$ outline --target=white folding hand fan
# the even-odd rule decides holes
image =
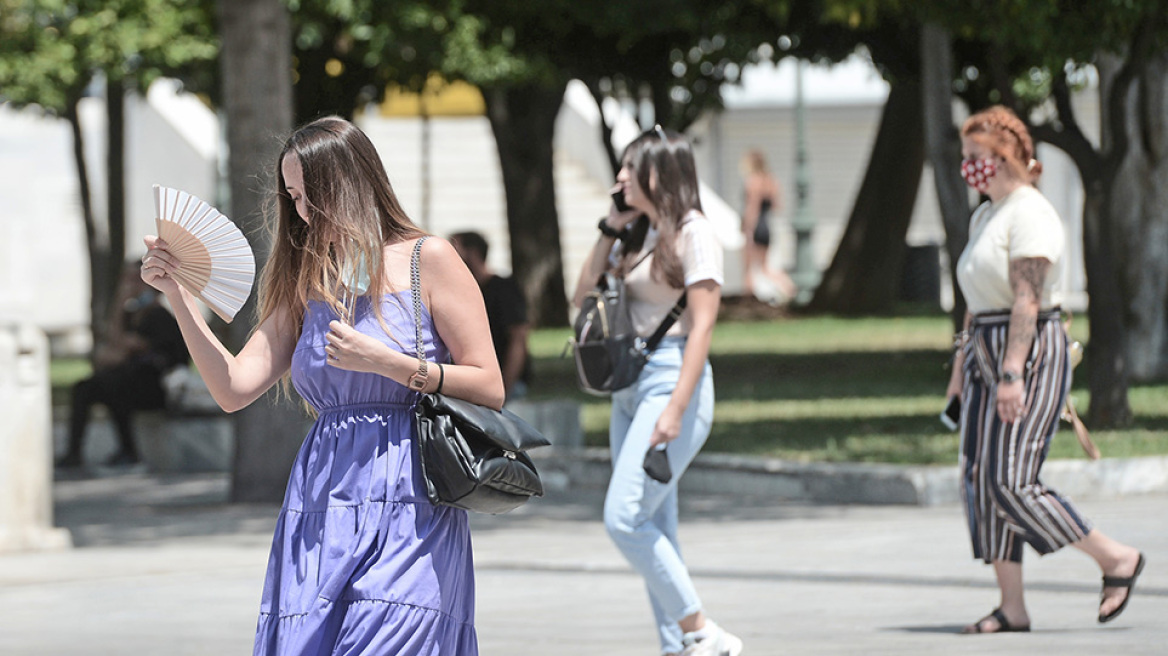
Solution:
[[[216,209],[198,198],[180,190],[154,185],[158,235],[169,245],[169,249],[181,262],[180,269],[172,275],[181,285],[205,303],[225,321],[230,322],[249,297],[255,274],[255,259],[247,240],[235,224]]]

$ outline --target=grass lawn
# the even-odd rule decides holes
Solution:
[[[705,451],[765,455],[804,461],[857,461],[931,464],[952,464],[957,462],[958,438],[938,422],[949,373],[947,367],[952,332],[946,317],[918,317],[845,319],[829,317],[788,318],[771,321],[719,322],[711,354],[717,394],[714,428]],[[534,398],[573,397],[584,403],[583,421],[588,445],[602,446],[607,443],[608,402],[576,391],[571,357],[561,358],[569,330],[537,330],[530,343],[535,360]],[[1137,420],[1130,429],[1096,432],[1092,435],[1106,458],[1168,454],[1168,384],[1132,387],[1129,398]],[[1050,450],[1053,458],[1084,458],[1070,427],[1064,423]],[[1084,369],[1079,368],[1072,395],[1079,409],[1088,407]],[[1086,320],[1074,322],[1074,336],[1085,340]]]
[[[711,359],[715,374],[717,399],[714,427],[705,451],[765,455],[803,461],[858,461],[930,464],[956,464],[958,436],[945,430],[937,418],[944,404],[951,329],[946,318],[938,316],[911,317],[847,319],[827,317],[785,318],[769,321],[723,321],[716,329]],[[530,343],[534,359],[533,399],[572,398],[582,402],[586,443],[595,446],[607,445],[608,401],[578,391],[571,357],[562,357],[571,331],[567,329],[535,330]],[[1106,458],[1168,454],[1168,384],[1134,386],[1128,395],[1137,420],[1132,427],[1117,431],[1097,431],[1091,434]],[[54,403],[66,404],[69,384],[89,373],[88,364],[77,359],[53,362]],[[1050,450],[1053,458],[1084,458],[1069,426],[1064,423]],[[1077,408],[1088,408],[1084,368],[1079,367],[1073,391]],[[1086,340],[1086,319],[1074,321],[1075,337]]]

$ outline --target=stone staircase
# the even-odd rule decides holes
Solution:
[[[475,230],[483,234],[491,246],[488,261],[492,268],[504,274],[512,269],[506,218],[506,204],[497,152],[488,121],[485,117],[444,117],[430,119],[429,209],[423,207],[422,122],[415,118],[364,117],[359,122],[379,151],[397,195],[411,218],[425,229],[443,237],[461,230]],[[570,290],[576,275],[595,239],[595,222],[606,211],[609,201],[606,188],[590,177],[583,167],[561,152],[557,152],[554,160],[557,206],[561,231],[561,246],[565,263],[565,280]]]

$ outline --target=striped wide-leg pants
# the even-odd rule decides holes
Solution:
[[[1090,523],[1081,517],[1070,501],[1042,484],[1038,476],[1055,433],[1071,380],[1066,334],[1057,310],[1040,312],[1035,339],[1024,373],[1026,411],[1018,421],[1002,423],[996,411],[996,383],[1005,354],[1010,313],[976,314],[971,325],[971,334],[965,348],[961,428],[961,491],[975,557],[988,563],[999,560],[1021,562],[1023,543],[1028,543],[1042,555],[1082,539],[1091,529]]]

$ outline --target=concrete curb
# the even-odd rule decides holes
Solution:
[[[843,504],[934,506],[959,502],[958,474],[955,466],[911,466],[859,463],[801,463],[776,459],[722,454],[700,454],[681,480],[681,490],[698,493],[766,497],[779,501]],[[1168,492],[1168,456],[1126,459],[1080,460],[1051,460],[1043,468],[1043,482],[1065,495],[1081,499],[1100,499],[1135,494]],[[548,489],[605,489],[611,469],[608,449],[590,448],[574,450],[550,449],[532,454]]]
[[[681,489],[695,493],[733,495],[787,501],[839,504],[932,506],[959,503],[958,474],[955,466],[910,466],[864,463],[804,463],[770,458],[711,453],[699,454],[681,481]],[[611,470],[608,448],[580,448],[583,438],[577,405],[570,402],[546,402],[517,407],[517,411],[553,439],[553,447],[532,451],[547,489],[564,491],[574,489],[605,490]],[[1123,459],[1081,460],[1050,460],[1043,468],[1043,482],[1064,495],[1078,499],[1108,499],[1126,495],[1168,492],[1168,456]],[[229,442],[206,439],[205,433],[229,429],[226,418],[212,417],[193,423],[188,417],[170,421],[165,432],[158,423],[146,422],[139,436],[168,435],[165,454],[155,454],[162,447],[146,438],[142,451],[153,471],[229,470]],[[115,450],[115,438],[107,421],[94,420],[86,447],[88,461],[97,462]],[[217,444],[221,464],[212,467],[185,450],[194,442],[204,449]],[[63,420],[53,423],[58,452],[64,451],[65,431]],[[191,439],[175,439],[189,433]]]

